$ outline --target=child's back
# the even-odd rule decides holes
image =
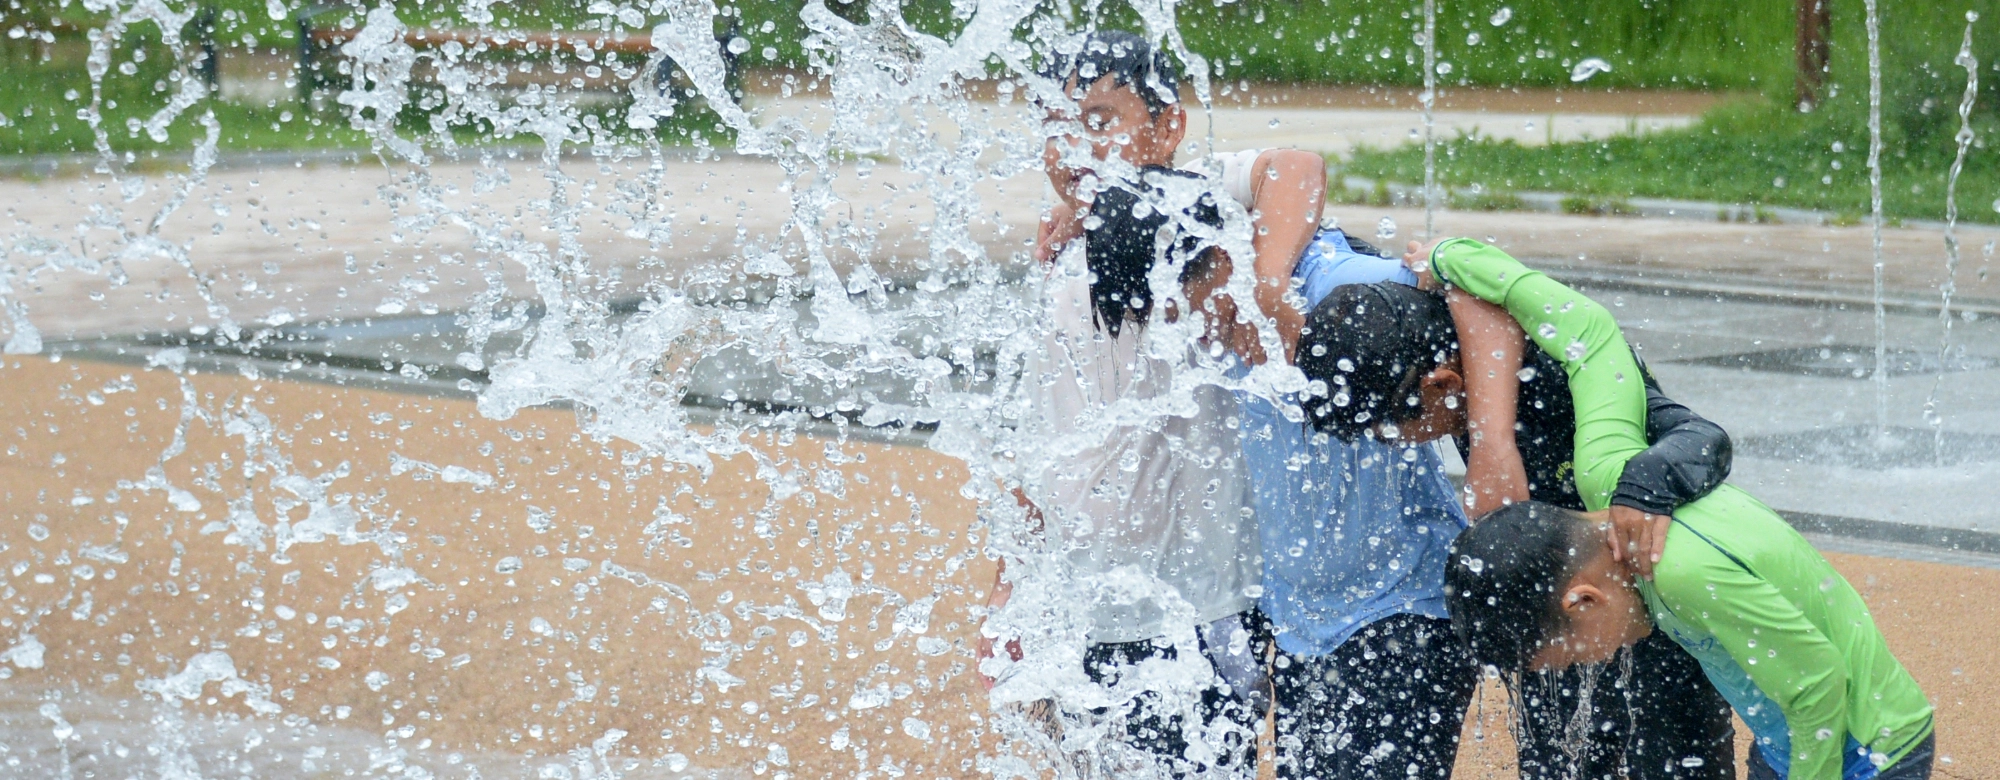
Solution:
[[[1793,755],[1789,734],[1831,740],[1845,734],[1843,777],[1867,776],[1867,767],[1897,760],[1930,733],[1931,706],[1914,680],[1892,654],[1860,595],[1796,530],[1747,493],[1726,484],[1677,512],[1653,581],[1639,584],[1657,626],[1702,662],[1709,677],[1755,733],[1762,757],[1776,768],[1787,768]],[[1821,777],[1826,773],[1809,769],[1796,776]]]

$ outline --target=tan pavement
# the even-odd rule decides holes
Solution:
[[[681,752],[695,769],[768,770],[777,744],[795,777],[846,777],[888,759],[921,776],[978,777],[963,761],[997,746],[970,668],[976,605],[989,578],[959,465],[920,448],[753,437],[772,469],[840,472],[844,479],[774,501],[750,456],[718,460],[712,476],[625,455],[626,447],[583,439],[569,411],[530,411],[504,422],[479,418],[470,402],[232,376],[192,376],[189,385],[212,418],[190,421],[185,452],[166,461],[164,476],[200,499],[199,512],[175,511],[162,494],[118,486],[143,479],[173,438],[182,391],[170,373],[29,356],[0,363],[0,425],[9,442],[0,459],[0,494],[16,521],[0,525],[8,569],[4,643],[29,632],[48,648],[42,668],[11,668],[0,706],[29,708],[51,689],[111,702],[94,711],[70,704],[71,718],[149,718],[133,684],[177,671],[195,652],[222,651],[285,712],[377,733],[411,725],[399,742],[440,765],[448,752],[463,752],[492,768],[588,743],[614,728],[628,733],[609,755],[649,760]],[[1943,778],[2000,776],[2000,608],[2000,571],[1839,554],[1830,556],[1865,596],[1895,649],[1937,703]],[[270,524],[296,493],[273,485],[271,467],[317,478],[359,510],[358,531],[398,534],[397,552],[330,540],[293,546],[287,559],[229,544],[205,526],[227,519],[232,496]],[[1459,777],[1512,777],[1503,701],[1490,690],[1469,722]],[[249,406],[268,416],[287,462],[278,467],[226,425]],[[922,632],[895,629],[893,618],[905,603],[936,597]],[[399,458],[482,473],[491,483],[410,467]],[[854,595],[831,614],[821,606],[843,574]],[[199,711],[244,712],[241,696],[199,705]],[[416,581],[370,577],[380,568],[410,567]],[[399,594],[409,602],[393,615],[384,609]],[[701,671],[720,661],[728,679]]]

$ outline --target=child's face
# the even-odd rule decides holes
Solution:
[[[1135,167],[1172,165],[1175,151],[1184,136],[1185,112],[1178,105],[1170,106],[1155,117],[1132,85],[1120,85],[1112,78],[1102,78],[1079,91],[1071,81],[1064,93],[1076,98],[1074,105],[1060,105],[1049,108],[1048,119],[1052,132],[1045,145],[1044,161],[1052,181],[1067,196],[1076,179],[1089,170],[1066,165],[1062,155],[1068,146],[1087,141],[1094,160],[1107,160],[1114,154]],[[1082,129],[1082,138],[1071,134],[1079,124]]]
[[[1212,249],[1214,253],[1207,272],[1189,281],[1183,288],[1190,306],[1206,314],[1207,325],[1205,339],[1210,343],[1218,343],[1253,364],[1261,363],[1264,357],[1257,327],[1251,322],[1239,322],[1239,311],[1232,295],[1224,288],[1233,270],[1232,264],[1227,255]]]
[[[1606,548],[1594,551],[1596,555],[1567,584],[1558,602],[1565,618],[1564,625],[1532,659],[1531,668],[1536,670],[1559,669],[1579,664],[1603,663],[1613,658],[1619,649],[1639,641],[1651,632],[1652,624],[1644,603],[1624,565],[1614,560]],[[1586,516],[1597,519],[1606,513],[1593,513]]]

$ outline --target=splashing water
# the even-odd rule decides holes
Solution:
[[[1424,206],[1425,212],[1424,237],[1427,241],[1436,238],[1434,224],[1437,191],[1436,180],[1436,154],[1434,108],[1436,96],[1438,68],[1436,61],[1436,0],[1425,0],[1423,11],[1423,29],[1421,33],[1421,44],[1423,51],[1423,91],[1421,96],[1422,110],[1424,164]]]
[[[1158,597],[1149,580],[1080,583],[1028,530],[1022,510],[1002,487],[1063,449],[1088,446],[1109,424],[1049,442],[1022,434],[1016,383],[1041,329],[1040,275],[1000,211],[1038,204],[1045,106],[1061,87],[1038,75],[1039,58],[1090,25],[1026,0],[955,3],[950,35],[923,31],[895,3],[807,4],[799,18],[808,67],[784,77],[780,97],[746,94],[733,74],[771,32],[743,22],[744,12],[708,0],[592,4],[581,23],[544,38],[466,0],[453,9],[479,33],[440,29],[401,6],[339,8],[313,27],[319,72],[293,74],[321,97],[315,125],[361,139],[370,163],[356,168],[219,172],[220,98],[192,68],[191,3],[107,2],[108,22],[90,44],[92,89],[84,111],[99,161],[85,182],[102,194],[86,241],[15,226],[38,270],[0,275],[12,353],[74,350],[48,336],[17,292],[56,274],[95,275],[114,303],[152,293],[145,338],[122,342],[150,371],[120,374],[51,361],[79,390],[162,395],[159,411],[132,404],[146,432],[133,472],[77,493],[76,514],[102,519],[103,534],[36,566],[73,618],[59,635],[41,619],[14,624],[6,675],[99,673],[110,699],[63,710],[81,734],[141,723],[147,767],[190,775],[254,765],[260,773],[368,771],[440,777],[506,770],[546,777],[651,776],[747,766],[753,773],[1032,773],[1056,761],[1105,775],[1129,762],[1098,711],[1143,695],[1190,713],[1209,675],[1191,631],[1163,639],[1183,649],[1180,660],[1113,686],[1089,684],[1074,657],[1086,631],[1079,590],[1116,600]],[[112,88],[133,55],[121,42],[139,26],[159,33],[174,65],[160,107],[130,131],[163,142],[192,129],[193,152],[184,173],[153,174],[119,149]],[[223,222],[297,237],[263,273],[236,273],[214,242],[179,232],[203,204]],[[284,380],[308,375],[349,340],[393,344],[319,376],[443,395],[418,401],[352,386],[304,400]],[[1148,37],[1178,57],[1205,107],[1208,64],[1185,49],[1171,2],[1135,3]],[[971,626],[1019,639],[1031,652],[1000,669],[997,699],[1015,708],[988,713]],[[1007,607],[985,616],[975,574],[990,552],[1006,558],[1019,587]],[[1112,412],[1157,417],[1187,403],[1190,385]],[[1254,370],[1246,380],[1196,375],[1254,393],[1283,389],[1290,376]],[[92,606],[139,580],[160,600]],[[1149,349],[1166,350],[1191,324],[1154,323]],[[1232,212],[1229,251],[1250,258],[1246,215]],[[97,665],[78,656],[82,641],[122,649]],[[635,670],[604,658],[645,658],[663,670]],[[1248,262],[1231,288],[1249,297]]]
[[[1869,144],[1867,163],[1870,186],[1872,273],[1872,295],[1874,311],[1875,361],[1872,379],[1876,392],[1876,440],[1886,445],[1888,441],[1888,360],[1886,342],[1886,312],[1884,300],[1883,201],[1881,183],[1881,158],[1882,146],[1881,107],[1882,97],[1879,17],[1876,0],[1865,0],[1869,82],[1869,107],[1868,120]]]
[[[1572,68],[1569,81],[1576,83],[1586,81],[1602,73],[1610,72],[1612,68],[1610,64],[1601,58],[1591,57],[1577,62]]]
[[[1946,192],[1946,223],[1944,234],[1946,253],[1946,276],[1940,287],[1940,319],[1941,331],[1938,357],[1940,369],[1924,406],[1924,418],[1933,428],[1935,462],[1942,467],[1944,460],[1944,442],[1943,415],[1939,408],[1939,395],[1942,390],[1950,347],[1953,324],[1951,302],[1955,289],[1961,249],[1956,231],[1958,217],[1957,188],[1967,155],[1976,138],[1969,119],[1978,93],[1978,61],[1972,51],[1972,32],[1980,15],[1969,10],[1966,15],[1967,24],[1961,46],[1953,62],[1966,70],[1967,85],[1958,107],[1960,127],[1955,137],[1957,148],[1949,173]]]

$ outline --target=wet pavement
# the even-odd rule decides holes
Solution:
[[[1992,479],[2000,474],[2000,317],[1968,313],[1955,318],[1950,352],[1938,361],[1940,325],[1935,315],[1899,310],[1885,315],[1889,364],[1885,413],[1878,427],[1872,306],[1734,297],[1645,284],[1617,285],[1598,273],[1570,280],[1611,309],[1670,394],[1729,429],[1736,443],[1734,482],[1822,533],[1999,552],[2000,507],[1985,499]],[[141,362],[162,348],[188,347],[195,365],[233,372],[243,371],[462,397],[482,389],[487,374],[461,365],[466,340],[454,313],[286,325],[255,342],[217,346],[216,340],[187,333],[51,343],[53,353]],[[692,368],[686,403],[711,419],[797,411],[861,435],[902,440],[923,436],[927,427],[869,431],[859,424],[872,404],[908,405],[917,399],[909,378],[881,370],[833,384],[803,380],[736,348],[705,357]],[[917,293],[904,289],[878,298],[855,296],[856,304],[887,313],[908,307]],[[478,363],[488,365],[517,350],[524,329],[495,336]],[[1946,542],[1868,524],[1986,531]],[[810,298],[789,301],[801,328],[814,327]],[[925,354],[922,332],[910,332],[901,341],[918,356]],[[825,357],[831,367],[843,366],[859,352],[834,350]],[[1934,395],[1943,437],[1924,414]],[[614,316],[636,308],[613,306]]]

